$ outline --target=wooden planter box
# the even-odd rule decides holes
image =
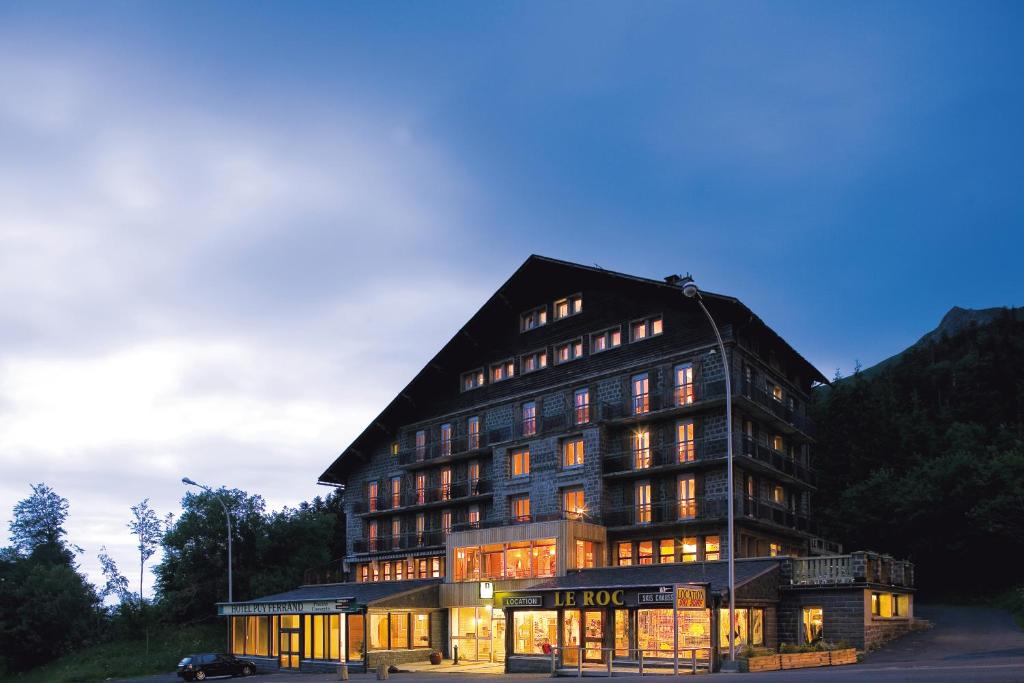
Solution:
[[[747,659],[744,670],[750,672],[771,671],[783,669],[792,669],[851,664],[857,661],[856,649],[851,648],[842,650],[758,656]]]

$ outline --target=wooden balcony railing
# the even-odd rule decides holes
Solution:
[[[807,586],[857,584],[867,583],[898,587],[912,588],[914,584],[914,564],[908,561],[897,560],[889,556],[871,552],[859,551],[851,554],[801,558],[786,558],[782,564],[783,581],[795,586]]]
[[[416,488],[413,480],[404,480],[402,489],[397,497],[391,493],[379,495],[375,498],[354,500],[351,508],[355,514],[383,513],[432,503],[455,502],[460,500],[488,494],[493,491],[491,478],[453,480],[450,484],[438,483],[434,478],[430,484],[421,488]]]

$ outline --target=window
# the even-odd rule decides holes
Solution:
[[[591,334],[591,353],[597,353],[621,346],[622,336],[620,327],[616,327]]]
[[[427,613],[415,613],[412,615],[413,623],[413,637],[411,647],[418,648],[428,648],[430,645],[430,615]]]
[[[555,346],[555,360],[556,364],[568,362],[579,358],[583,356],[583,343],[581,338],[574,340],[562,343]]]
[[[780,403],[783,401],[783,391],[781,386],[773,383],[771,386],[771,390],[772,398],[776,401]]]
[[[461,387],[462,391],[468,391],[479,387],[484,384],[484,370],[481,368],[466,372],[461,375]]]
[[[589,392],[588,388],[577,389],[574,393],[574,420],[577,425],[588,423],[590,421],[589,402]]]
[[[415,433],[415,456],[417,461],[424,461],[426,454],[426,433],[424,430],[420,430]]]
[[[336,660],[340,659],[339,647],[341,642],[340,629],[340,615],[304,615],[304,631],[305,635],[303,657],[307,659],[328,660]]]
[[[401,506],[401,476],[396,476],[391,478],[391,508],[397,508]]]
[[[454,548],[454,580],[458,582],[515,578],[547,577],[554,576],[555,542],[553,538],[519,541],[482,546],[458,547]]]
[[[471,505],[468,510],[467,518],[468,524],[470,528],[479,528],[480,522],[480,509],[479,505]]]
[[[449,510],[444,510],[441,514],[441,527],[443,531],[446,535],[450,533],[452,529],[452,512]]]
[[[673,539],[669,538],[670,539],[661,539],[659,542],[659,563],[671,563],[675,561],[675,548]]]
[[[653,554],[654,543],[650,540],[638,542],[638,564],[643,565],[648,565],[653,564]]]
[[[496,382],[505,380],[514,377],[514,361],[510,359],[490,365],[490,376],[491,382]]]
[[[545,654],[545,646],[552,647],[558,646],[558,614],[555,610],[545,611],[529,611],[515,610],[513,614],[513,654]]]
[[[450,500],[452,496],[452,471],[451,467],[446,467],[441,469],[440,474],[441,487],[440,488],[440,494],[441,500]]]
[[[372,482],[368,482],[367,487],[367,494],[368,512],[374,512],[378,510],[379,496],[379,486],[378,482],[374,481]]]
[[[563,467],[568,468],[582,466],[584,462],[584,441],[582,437],[572,437],[574,438],[565,439],[562,444],[563,462]]]
[[[633,376],[631,380],[631,411],[633,415],[646,414],[650,410],[649,391],[649,377],[647,373],[643,373],[638,375]]]
[[[772,502],[781,505],[785,505],[785,493],[784,488],[780,485],[775,485],[772,490]]]
[[[681,540],[681,562],[695,562],[697,559],[697,537],[683,537]]]
[[[640,481],[635,484],[634,498],[635,504],[635,519],[637,524],[646,524],[652,522],[651,486],[648,481]]]
[[[715,561],[720,560],[720,541],[719,536],[715,535],[716,536],[705,536],[705,546],[704,559],[707,561]]]
[[[387,613],[369,613],[369,650],[385,650],[390,649],[389,644],[390,644],[388,623],[389,621]]]
[[[802,620],[804,644],[814,644],[820,641],[823,635],[823,609],[820,607],[804,607],[802,610]]]
[[[530,522],[530,501],[529,496],[522,495],[510,498],[510,507],[512,514],[513,520],[517,522]]]
[[[398,440],[391,443],[390,452],[393,457],[398,457],[400,450],[400,446]]]
[[[367,582],[369,579],[369,569],[368,565],[364,564],[360,566],[360,571],[359,576],[361,582]]]
[[[654,336],[660,335],[663,330],[662,320],[661,316],[651,318],[632,322],[630,325],[630,340],[634,342]]]
[[[363,656],[364,644],[364,614],[346,614],[347,625],[347,660],[352,661],[361,660]]]
[[[421,472],[415,475],[416,497],[416,504],[421,505],[426,503],[426,474]]]
[[[480,420],[478,416],[472,416],[467,419],[467,450],[472,450],[479,449],[481,445],[480,438]]]
[[[272,642],[270,635],[271,630],[270,625],[271,616],[244,616],[242,617],[231,617],[231,630],[232,634],[231,653],[237,655],[246,655],[267,656],[271,654]]]
[[[736,608],[735,613],[735,628],[733,632],[734,642],[737,650],[749,646],[764,646],[764,608]],[[720,629],[720,641],[723,651],[727,651],[729,644],[729,631],[728,627],[729,617],[729,609],[720,609],[719,615]]]
[[[480,463],[474,460],[469,462],[467,466],[467,479],[469,487],[468,494],[472,496],[480,494]]]
[[[785,452],[784,443],[783,437],[779,435],[772,436],[772,447],[774,451],[781,452]]]
[[[449,422],[441,425],[440,430],[440,439],[441,457],[451,456],[452,450],[452,426]]]
[[[769,554],[771,557],[775,557],[781,554],[781,548],[780,544],[774,543],[769,543]]]
[[[645,427],[641,427],[633,431],[630,436],[630,445],[633,457],[633,469],[648,469],[651,465],[650,434],[649,428]]]
[[[688,476],[682,476],[678,478],[678,518],[681,520],[696,518],[695,478],[692,474]]]
[[[601,545],[592,541],[586,541],[578,538],[575,543],[576,547],[576,568],[591,568],[600,566],[600,560],[599,558]]]
[[[425,542],[425,513],[418,513],[415,519],[417,542],[418,545],[423,545]]]
[[[539,370],[547,367],[547,354],[546,350],[540,350],[526,354],[521,357],[521,365],[522,373],[525,374]]]
[[[693,462],[695,458],[694,424],[693,420],[677,421],[676,428],[676,440],[677,458],[679,463],[689,462]]]
[[[674,397],[676,405],[687,405],[693,403],[695,399],[693,376],[693,366],[689,363],[677,365],[674,370]]]
[[[521,415],[522,419],[521,423],[523,436],[534,436],[537,432],[537,413],[536,402],[530,401],[522,404],[521,409]]]
[[[581,486],[576,488],[566,489],[563,493],[563,510],[566,518],[573,519],[581,519],[586,512],[584,494],[584,490]]]
[[[521,448],[511,451],[509,458],[509,471],[511,477],[524,477],[529,475],[530,469],[530,452],[528,448]]]
[[[621,566],[628,566],[633,564],[632,542],[620,542],[617,546],[617,563]]]
[[[554,319],[558,320],[580,313],[582,309],[582,294],[577,294],[559,300],[554,303]]]
[[[399,517],[393,517],[391,525],[392,547],[394,549],[400,549],[401,531],[401,521]]]
[[[545,325],[547,321],[547,310],[546,305],[531,310],[521,314],[520,319],[520,325],[521,333]]]
[[[367,530],[368,548],[370,552],[375,552],[377,548],[378,528],[377,521],[369,521],[367,524]]]

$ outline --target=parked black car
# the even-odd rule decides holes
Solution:
[[[190,654],[182,659],[177,668],[177,675],[187,681],[199,680],[201,681],[213,676],[248,676],[254,674],[256,669],[254,662],[238,658],[232,655],[217,653]]]

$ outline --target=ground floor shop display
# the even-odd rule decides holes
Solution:
[[[449,626],[451,635],[452,657],[457,653],[460,661],[484,661],[497,662],[504,661],[506,649],[505,645],[506,635],[505,615],[502,610],[486,605],[482,607],[452,607],[449,612]]]

